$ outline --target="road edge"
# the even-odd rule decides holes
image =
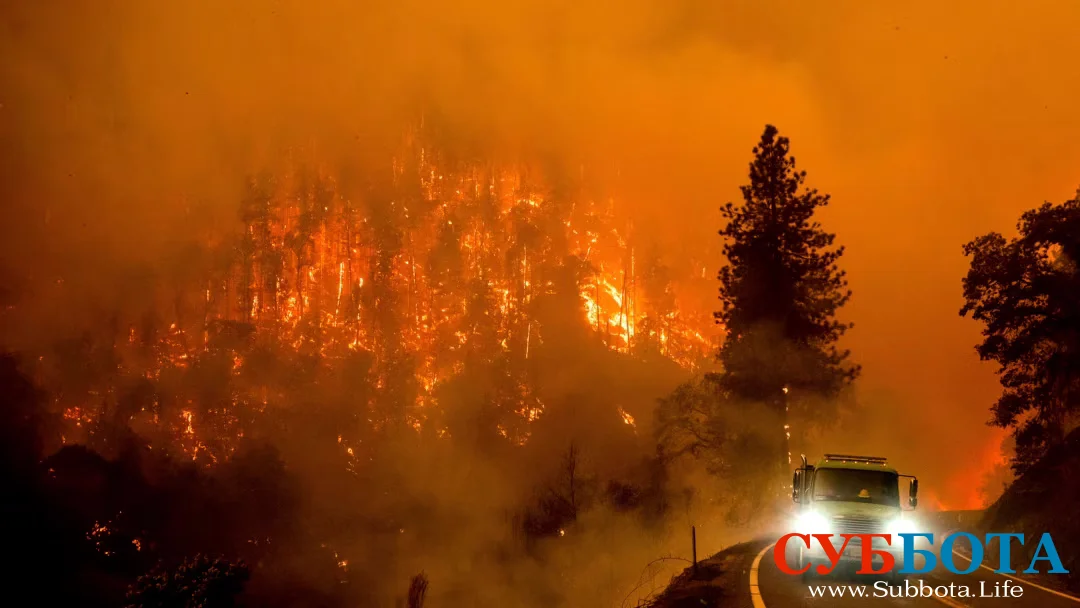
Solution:
[[[771,549],[775,546],[775,543],[769,543],[755,557],[750,568],[749,579],[749,585],[751,600],[753,608],[765,608],[765,604],[761,596],[759,584],[759,568],[762,557]]]

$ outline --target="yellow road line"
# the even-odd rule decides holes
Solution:
[[[749,576],[749,581],[750,591],[753,608],[766,608],[762,599],[758,582],[759,565],[762,558],[775,544],[774,543],[767,546],[758,553],[752,563]]]

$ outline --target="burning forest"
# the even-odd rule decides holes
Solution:
[[[759,535],[791,509],[788,481],[801,453],[888,453],[899,469],[919,473],[925,506],[971,510],[993,502],[1026,469],[1060,448],[1076,420],[1066,377],[1048,377],[1044,350],[1019,356],[1007,328],[1028,304],[994,299],[1029,274],[1047,277],[1030,300],[1070,311],[1074,199],[1022,214],[1032,200],[1062,200],[1075,189],[1075,79],[1045,79],[1016,57],[1047,66],[1076,54],[1069,10],[1021,33],[1010,11],[901,11],[641,0],[398,2],[79,2],[6,2],[0,10],[0,467],[19,580],[52,579],[35,590],[40,604],[81,606],[438,607],[501,606],[587,608],[644,606],[693,560]],[[1021,238],[986,233],[1020,218]],[[1076,340],[1034,323],[1046,344]]]
[[[596,200],[583,191],[557,191],[537,171],[493,165],[447,167],[433,150],[411,137],[374,185],[354,196],[343,193],[334,176],[314,163],[296,162],[288,171],[251,178],[237,210],[239,225],[234,231],[208,235],[203,245],[186,251],[183,267],[153,286],[153,308],[128,315],[115,313],[98,330],[37,356],[33,376],[45,387],[56,387],[55,411],[62,414],[64,442],[86,442],[109,419],[119,420],[208,466],[229,455],[266,409],[289,409],[295,391],[282,367],[300,366],[316,386],[346,377],[361,392],[350,395],[357,425],[338,436],[343,452],[355,458],[356,432],[375,433],[387,428],[408,427],[421,434],[447,438],[452,432],[439,400],[459,379],[485,368],[497,434],[512,444],[525,445],[531,424],[545,413],[545,389],[538,359],[576,337],[627,357],[664,359],[691,375],[710,366],[720,334],[709,310],[700,310],[697,292],[712,272],[703,266],[680,269],[687,281],[677,282],[653,251],[635,244],[632,219],[619,216],[613,198]],[[82,355],[104,361],[73,386],[70,373]],[[218,383],[210,393],[185,389],[193,381]],[[632,426],[634,417],[620,408],[622,419]]]
[[[179,259],[135,280],[141,295],[120,308],[98,308],[74,335],[19,353],[21,371],[40,391],[41,439],[50,477],[62,495],[90,470],[109,478],[108,467],[139,470],[126,491],[156,496],[187,474],[200,480],[183,501],[201,509],[235,511],[207,529],[213,541],[168,544],[169,535],[103,487],[105,503],[82,515],[96,559],[120,561],[125,569],[189,557],[197,549],[281,565],[281,551],[300,552],[332,574],[334,601],[381,601],[397,596],[404,584],[384,564],[442,570],[438,562],[470,556],[488,576],[516,577],[548,560],[566,560],[565,551],[545,546],[556,539],[583,552],[601,531],[627,528],[628,540],[603,549],[612,586],[585,595],[606,603],[634,576],[617,553],[630,553],[631,568],[667,541],[667,483],[650,451],[654,402],[683,380],[712,370],[721,332],[700,294],[713,288],[712,273],[698,260],[673,269],[634,230],[634,223],[613,197],[591,193],[583,180],[558,180],[530,167],[449,161],[414,132],[384,166],[350,187],[320,164],[292,152],[284,170],[249,177],[232,221],[202,233]],[[582,568],[576,559],[541,576],[542,597],[581,595],[563,568]],[[210,489],[224,484],[253,489],[267,504],[253,505],[244,494],[232,497],[241,507],[224,506]],[[464,547],[412,554],[414,545],[478,532]],[[527,601],[505,581],[462,597]],[[457,508],[474,511],[457,532],[424,530]],[[440,485],[446,493],[494,492],[488,499],[423,498]],[[49,287],[50,298],[73,302],[62,277]],[[177,514],[181,527],[200,525],[196,513]],[[291,570],[290,579],[316,569],[306,563]],[[477,465],[484,471],[477,480],[459,475]],[[435,588],[433,601],[447,601],[449,590]],[[7,311],[10,319],[27,313],[18,304]],[[260,523],[236,524],[237,515]]]

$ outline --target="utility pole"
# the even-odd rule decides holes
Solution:
[[[691,526],[692,538],[692,572],[696,577],[698,569],[697,566],[697,559],[696,536],[696,526]]]

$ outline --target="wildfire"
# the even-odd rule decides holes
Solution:
[[[95,550],[107,557],[113,553],[107,549],[109,537],[113,534],[114,530],[109,527],[108,524],[102,524],[96,520],[86,535],[86,539],[94,545]]]
[[[603,345],[625,354],[652,350],[690,369],[713,353],[715,326],[710,314],[681,310],[669,285],[657,286],[633,245],[632,225],[617,217],[613,200],[557,200],[518,170],[485,166],[448,170],[431,151],[408,145],[393,163],[394,186],[389,196],[360,200],[341,193],[333,177],[320,169],[302,169],[251,182],[240,212],[245,226],[218,265],[206,269],[190,293],[172,298],[177,317],[158,332],[135,324],[124,328],[125,365],[154,383],[179,370],[193,369],[206,354],[225,351],[229,373],[238,381],[205,418],[197,397],[185,399],[175,430],[193,459],[206,452],[212,460],[233,448],[219,437],[199,437],[200,432],[243,434],[236,408],[243,406],[261,411],[276,398],[269,388],[247,379],[250,355],[237,345],[237,336],[254,335],[255,339],[331,365],[355,353],[369,353],[372,359],[369,409],[400,385],[399,362],[410,360],[415,389],[402,422],[419,432],[430,422],[441,384],[462,372],[469,357],[505,357],[512,361],[529,360],[545,342],[533,306],[574,282],[579,290],[579,313]],[[545,407],[533,393],[523,364],[508,366],[519,425],[499,426],[499,433],[516,444],[529,440],[527,425],[541,417]],[[66,419],[79,427],[98,409],[74,403],[63,411]],[[141,410],[158,425],[160,403],[156,400]],[[634,418],[620,409],[623,422],[634,427]],[[355,449],[342,443],[347,458],[355,460]],[[581,265],[566,276],[570,258]],[[437,437],[450,436],[446,429],[436,429]]]
[[[193,423],[194,414],[189,410],[182,410],[181,415],[186,425],[183,431],[184,434],[192,436],[195,434]]]
[[[73,424],[77,427],[81,427],[85,424],[92,423],[94,419],[82,408],[77,406],[64,409],[63,418]]]

